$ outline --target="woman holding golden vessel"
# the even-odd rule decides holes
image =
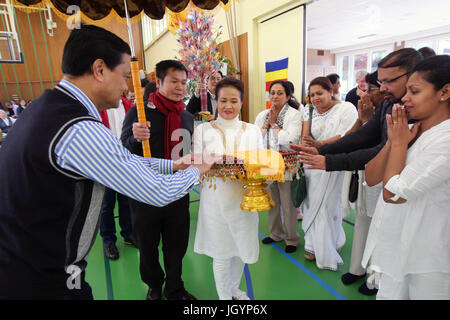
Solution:
[[[241,182],[237,180],[216,178],[212,184],[201,187],[199,213],[194,248],[194,252],[207,255],[213,258],[213,269],[216,288],[220,300],[249,300],[248,296],[239,287],[244,269],[244,264],[256,263],[259,255],[258,230],[258,212],[249,212],[241,210],[240,205],[244,193],[244,189]],[[217,154],[222,154],[240,151],[258,150],[263,148],[261,132],[257,126],[238,120],[244,97],[244,87],[242,81],[232,78],[224,78],[217,84],[216,91],[218,114],[217,120],[201,124],[194,130],[193,145],[194,153],[211,152]]]

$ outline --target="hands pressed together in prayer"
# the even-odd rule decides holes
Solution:
[[[411,141],[415,140],[419,131],[420,126],[420,122],[415,123],[410,130],[408,125],[408,121],[405,108],[399,104],[393,105],[392,115],[387,114],[386,117],[388,135],[388,139],[389,143],[393,146],[408,146]]]
[[[358,102],[358,118],[362,124],[366,123],[367,121],[371,119],[374,113],[375,109],[375,107],[372,102],[369,95],[367,94],[363,94],[361,98]]]
[[[272,128],[275,130],[279,131],[282,129],[276,125],[276,122],[278,118],[279,113],[275,108],[271,108],[269,111],[269,115],[268,119],[264,124],[262,127],[263,130],[267,130],[271,128]]]

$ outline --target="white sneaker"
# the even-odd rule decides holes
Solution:
[[[250,300],[250,299],[244,291],[238,289],[234,291],[232,297],[236,300]]]

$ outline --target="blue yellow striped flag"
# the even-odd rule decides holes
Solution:
[[[266,62],[265,64],[266,68],[266,108],[270,108],[269,95],[269,88],[273,81],[280,80],[288,80],[288,58],[284,58],[284,59]]]

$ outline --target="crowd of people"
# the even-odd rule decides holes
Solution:
[[[19,99],[19,96],[16,94],[12,94],[12,99],[5,102],[3,106],[0,101],[0,144],[3,139],[2,138],[6,136],[8,132],[24,110],[31,104],[31,100],[27,102],[25,99]]]
[[[306,170],[307,195],[303,203],[302,240],[297,230],[297,208],[293,205],[291,186],[294,172],[286,172],[284,182],[272,182],[268,188],[275,205],[268,213],[270,233],[261,243],[285,242],[286,253],[294,253],[302,243],[305,259],[315,261],[318,268],[336,271],[344,262],[339,252],[347,240],[341,222],[350,211],[349,198],[352,192],[356,218],[349,271],[341,277],[345,285],[367,276],[367,281],[358,289],[361,293],[383,299],[450,299],[450,244],[449,240],[450,162],[450,55],[425,57],[412,47],[394,51],[381,60],[373,73],[361,72],[356,75],[357,85],[341,102],[338,74],[313,79],[308,86],[308,102],[305,106],[295,99],[290,81],[274,80],[269,89],[270,108],[259,112],[253,125],[240,118],[245,92],[242,81],[218,72],[209,75],[206,89],[201,84],[186,106],[183,101],[186,94],[188,71],[180,61],[164,60],[156,64],[156,82],[143,83],[143,93],[128,91],[126,81],[130,74],[130,50],[128,45],[112,33],[94,26],[85,26],[72,32],[64,47],[63,64],[64,79],[52,90],[47,90],[15,124],[0,151],[0,171],[4,173],[0,183],[0,299],[92,299],[92,291],[85,279],[86,258],[95,238],[98,220],[107,258],[119,259],[113,211],[117,200],[122,238],[139,249],[141,280],[148,285],[147,300],[196,300],[185,287],[182,278],[182,264],[191,231],[195,232],[194,252],[211,257],[216,289],[220,300],[249,300],[247,294],[239,288],[245,266],[259,260],[258,213],[244,212],[239,205],[244,191],[239,181],[216,179],[215,188],[201,188],[197,230],[190,230],[189,192],[225,153],[265,149],[298,151]],[[147,123],[139,123],[133,94],[143,94]],[[200,121],[200,90],[206,90],[210,119]],[[79,269],[77,287],[69,289],[67,278]],[[143,158],[142,143],[149,140],[153,158]],[[46,132],[33,139],[29,139],[43,125]],[[161,240],[164,266],[160,265],[159,248]],[[96,56],[89,50],[79,49],[96,46]],[[6,112],[0,110],[0,117],[4,123]],[[50,118],[44,110],[56,110]]]

